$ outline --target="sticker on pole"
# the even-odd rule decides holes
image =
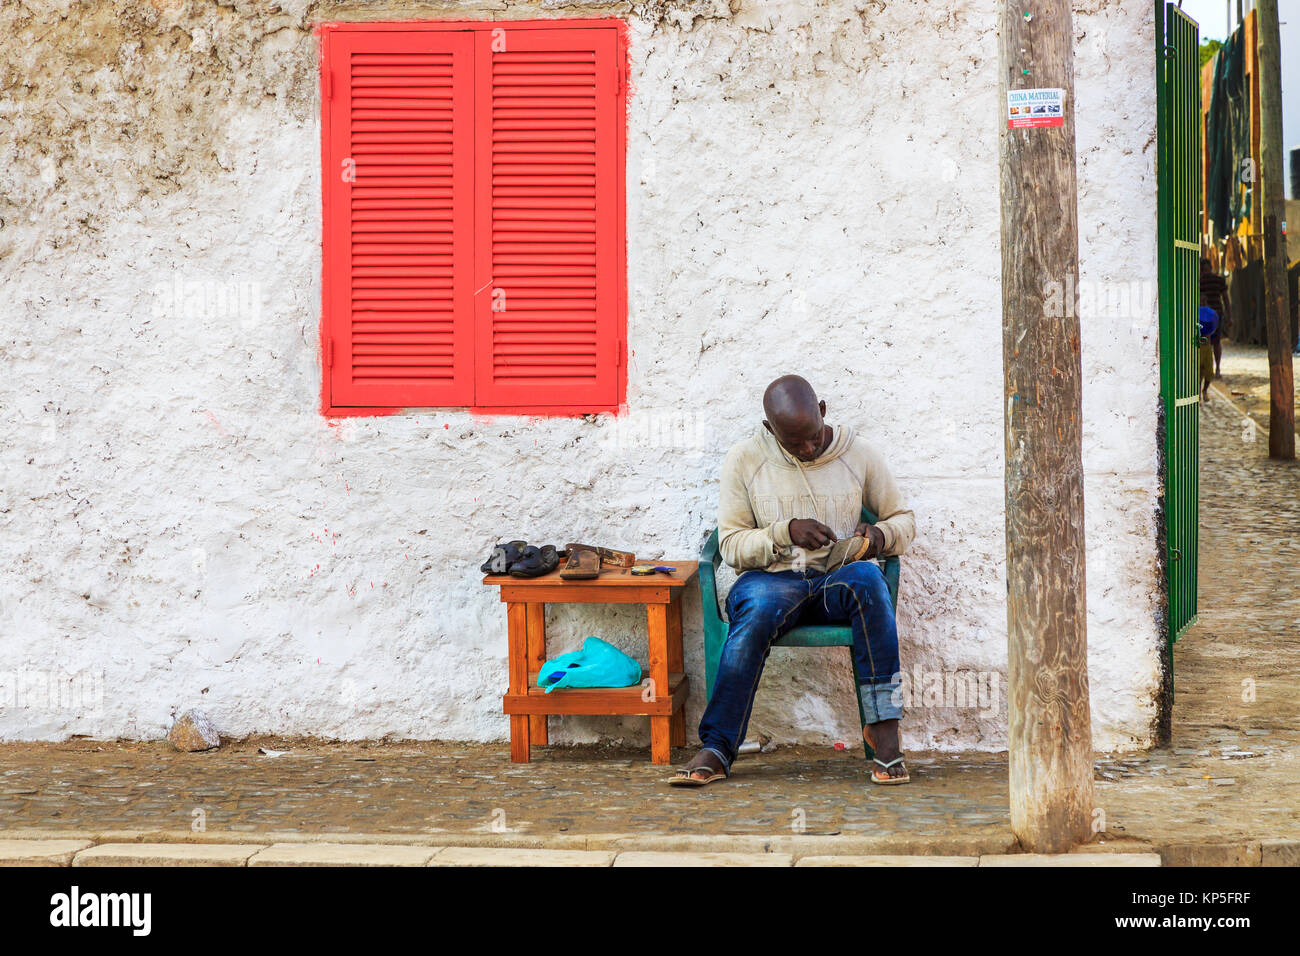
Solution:
[[[1008,129],[1036,127],[1056,127],[1063,126],[1063,89],[1058,88],[1008,90]]]

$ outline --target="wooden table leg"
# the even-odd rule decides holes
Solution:
[[[649,675],[655,697],[661,698],[670,694],[668,677],[669,643],[668,604],[647,604],[649,637],[648,641]],[[651,716],[652,762],[656,764],[666,764],[670,762],[671,734],[671,716]]]
[[[669,673],[685,673],[682,638],[682,603],[680,592],[674,591],[667,612],[667,669]],[[670,736],[672,746],[682,747],[686,745],[684,707],[673,712],[670,725]]]
[[[545,615],[545,603],[530,602],[526,606],[527,656],[529,664],[528,671],[539,671],[546,660]],[[533,715],[529,717],[530,725],[530,744],[544,746],[548,744],[548,722],[547,715]]]
[[[527,693],[528,678],[527,604],[511,602],[507,604],[508,624],[508,653],[509,693],[514,694]],[[526,715],[510,715],[511,739],[511,761],[516,762],[530,762],[530,718]]]

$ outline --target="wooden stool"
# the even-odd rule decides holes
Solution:
[[[652,763],[669,764],[671,746],[685,746],[684,704],[688,694],[688,680],[684,673],[681,609],[683,589],[696,575],[698,562],[654,562],[677,569],[673,575],[634,576],[626,569],[604,568],[596,579],[569,581],[561,579],[558,571],[536,578],[517,578],[506,575],[487,575],[482,583],[500,587],[500,599],[507,604],[509,688],[503,699],[503,712],[511,717],[511,761],[529,762],[531,744],[548,744],[547,716],[566,714],[601,715],[641,715],[650,716]],[[639,685],[622,688],[561,688],[547,694],[538,684],[538,671],[546,660],[545,611],[547,603],[645,604],[647,609],[649,670]]]

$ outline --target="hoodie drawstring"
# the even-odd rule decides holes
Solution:
[[[816,519],[829,527],[829,523],[822,516],[817,504],[817,497],[813,492],[805,472],[799,459],[789,454],[777,442],[777,446],[785,457],[794,464],[800,475],[802,481],[811,501]],[[824,611],[828,611],[826,590],[824,586],[819,588],[822,594]],[[828,573],[832,570],[827,567],[824,573]]]

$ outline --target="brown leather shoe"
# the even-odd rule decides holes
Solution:
[[[827,556],[826,566],[827,572],[832,571],[865,557],[870,547],[870,539],[862,536],[841,539],[834,544]]]
[[[565,549],[570,552],[577,550],[591,551],[596,553],[602,566],[629,568],[635,564],[635,553],[596,546],[581,544],[568,544]]]
[[[600,572],[600,556],[595,549],[580,545],[570,544],[566,546],[568,558],[564,566],[558,574],[563,580],[581,580],[597,578]]]

